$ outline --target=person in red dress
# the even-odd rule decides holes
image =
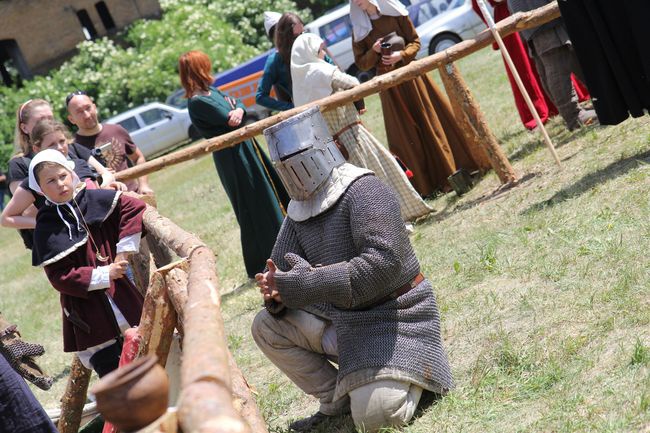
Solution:
[[[525,44],[517,32],[503,38],[503,42],[532,101],[542,122],[546,123],[548,119],[558,114],[558,111],[542,87],[539,76],[534,64],[530,58]],[[507,64],[506,71],[512,90],[518,112],[522,122],[527,129],[532,129],[536,128],[536,122],[523,97]],[[506,0],[485,0],[494,8],[494,22],[503,20],[511,15]],[[572,81],[580,102],[590,99],[588,88],[572,75]],[[481,19],[485,21],[476,0],[472,0],[472,7]],[[497,51],[498,47],[495,42],[492,47]]]

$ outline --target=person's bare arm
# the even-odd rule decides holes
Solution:
[[[0,224],[4,227],[23,229],[34,229],[36,221],[35,216],[34,197],[31,193],[19,186],[15,190],[14,194],[12,198],[4,209],[0,218]]]

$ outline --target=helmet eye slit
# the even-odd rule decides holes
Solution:
[[[300,178],[296,172],[293,166],[290,166],[292,173],[293,171],[294,176],[303,187],[304,185]]]
[[[310,179],[312,177],[309,171],[305,165],[303,161],[300,161],[300,163],[302,166],[304,170]]]

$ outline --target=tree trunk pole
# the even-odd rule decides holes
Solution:
[[[188,279],[187,270],[188,266],[187,262],[184,262],[184,266],[179,266],[172,269],[166,274],[165,279],[170,300],[173,307],[176,312],[177,320],[176,326],[182,338],[184,335],[184,324],[185,320],[184,315],[184,309],[188,299],[187,288]]]
[[[80,426],[83,408],[86,400],[87,392],[91,374],[91,370],[85,368],[77,356],[74,354],[71,366],[71,370],[66,389],[61,401],[61,415],[57,427],[60,433],[77,433]]]
[[[453,63],[449,63],[438,69],[457,120],[461,125],[462,132],[471,144],[478,149],[477,154],[483,156],[483,160],[479,162],[479,166],[483,169],[490,166],[494,169],[502,184],[510,183],[517,179],[516,174],[507,157],[499,145],[496,138],[489,127],[479,106],[459,71]]]
[[[225,334],[220,307],[219,284],[215,270],[216,265],[214,255],[206,246],[195,247],[190,256],[190,270],[188,276],[188,300],[184,311],[185,331],[181,372],[181,382],[182,388],[179,409],[179,418],[183,431],[207,433],[248,433],[252,431],[232,404],[232,386]]]
[[[182,260],[157,270],[153,273],[147,294],[145,298],[143,309],[138,329],[138,333],[143,337],[143,341],[140,352],[140,356],[151,354],[156,354],[160,365],[165,366],[171,345],[173,334],[177,321],[177,316],[172,304],[167,288],[166,279],[166,275],[169,271],[183,262]]]
[[[232,392],[234,400],[233,404],[250,427],[252,433],[268,433],[266,424],[252,395],[250,387],[248,383],[237,365],[231,352],[228,349],[228,358],[232,382]]]
[[[132,179],[160,170],[165,167],[193,159],[218,150],[233,146],[243,141],[261,134],[263,130],[304,111],[314,106],[320,106],[321,111],[327,111],[413,79],[437,68],[444,64],[457,60],[490,45],[495,40],[489,29],[485,29],[473,39],[463,41],[446,50],[413,62],[405,66],[374,78],[351,89],[339,92],[327,97],[266,118],[223,135],[202,141],[177,151],[117,173],[116,178],[121,181]],[[521,30],[536,27],[561,16],[556,1],[545,6],[526,13],[516,13],[498,23],[496,29],[500,35],[505,36]]]

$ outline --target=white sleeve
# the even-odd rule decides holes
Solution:
[[[100,266],[92,270],[90,285],[89,283],[88,291],[98,290],[108,288],[110,287],[110,283],[109,270],[110,264],[105,266]]]
[[[142,234],[143,233],[139,232],[132,235],[126,236],[120,239],[116,246],[116,253],[129,252],[135,252],[139,251],[139,247]]]

